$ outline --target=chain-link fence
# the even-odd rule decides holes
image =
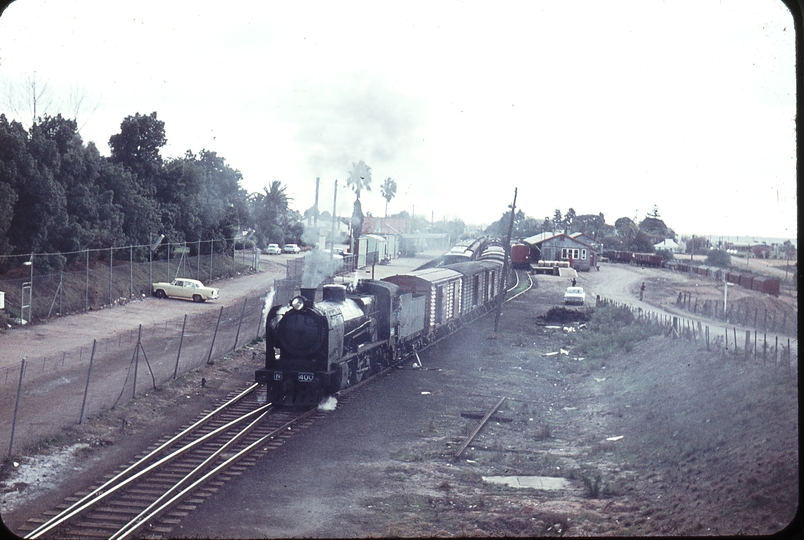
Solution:
[[[51,357],[29,358],[0,372],[0,448],[8,449],[8,455],[28,444],[57,435],[60,430],[123,403],[136,396],[159,387],[176,377],[215,360],[261,336],[268,294],[244,298],[243,302],[216,311],[173,319],[150,326],[142,326],[106,339],[96,340],[77,349],[66,351]]]
[[[169,282],[178,277],[193,278],[208,283],[221,278],[231,277],[259,266],[259,249],[235,250],[235,241],[230,239],[187,243],[165,243],[155,252],[143,245],[84,250],[79,252],[0,256],[0,291],[4,292],[5,313],[12,321],[27,322],[42,320],[55,316],[86,311],[127,302],[150,294],[152,282]]]

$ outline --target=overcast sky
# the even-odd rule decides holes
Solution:
[[[579,214],[603,212],[610,225],[620,216],[641,219],[656,205],[664,221],[678,233],[795,238],[796,234],[795,53],[793,18],[780,0],[488,1],[207,2],[203,1],[16,0],[0,18],[0,112],[15,118],[5,98],[22,93],[33,78],[54,99],[44,112],[76,118],[76,95],[83,97],[77,116],[84,142],[94,141],[102,154],[109,155],[108,141],[126,116],[155,112],[165,125],[168,142],[162,157],[180,157],[187,151],[213,150],[243,174],[242,188],[257,193],[275,179],[288,186],[294,208],[301,211],[314,205],[315,177],[321,177],[319,208],[332,211],[333,183],[339,179],[338,214],[350,214],[354,195],[343,187],[353,163],[363,159],[372,169],[372,191],[361,194],[364,211],[384,215],[380,184],[390,176],[399,186],[388,213],[405,210],[437,220],[459,218],[468,223],[491,223],[504,213],[518,187],[517,207],[538,220],[571,207]],[[30,107],[18,119],[30,125]]]

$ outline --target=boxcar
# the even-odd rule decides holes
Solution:
[[[529,268],[529,262],[530,248],[525,244],[518,243],[511,246],[511,259],[512,267],[516,269]]]
[[[727,271],[726,274],[726,281],[731,283],[738,284],[740,283],[740,277],[741,277],[740,273],[739,273],[732,271]]]
[[[762,276],[754,276],[752,283],[752,289],[763,292],[764,293],[778,296],[780,292],[780,283],[778,279]]]
[[[475,309],[490,302],[499,290],[499,283],[501,276],[501,265],[497,262],[481,260],[477,261],[453,264],[448,266],[449,270],[454,270],[462,275],[460,311],[461,316],[471,313]]]
[[[482,253],[478,258],[478,260],[497,261],[501,264],[505,261],[505,250],[502,246],[496,245],[490,245],[485,248]]]
[[[410,292],[414,297],[425,296],[425,310],[424,329],[426,334],[434,333],[460,317],[462,290],[462,274],[452,269],[441,267],[436,267],[387,277],[382,280],[398,285],[401,292]]]
[[[748,289],[752,289],[752,285],[754,277],[752,274],[745,273],[740,275],[739,285],[744,288]]]

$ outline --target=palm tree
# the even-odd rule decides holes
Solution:
[[[389,177],[385,180],[381,186],[381,193],[382,197],[386,200],[385,217],[388,217],[387,208],[388,204],[395,196],[397,190],[397,186],[396,181]]]
[[[287,186],[283,186],[280,181],[272,181],[269,187],[264,187],[264,193],[255,193],[251,197],[256,219],[257,229],[263,240],[279,243],[283,242],[283,227],[287,219],[289,204],[293,199],[286,194]]]
[[[356,192],[356,199],[360,199],[360,194],[363,189],[370,191],[371,177],[371,168],[365,164],[363,160],[361,160],[357,163],[353,163],[352,168],[347,179],[347,186],[351,187]]]
[[[264,199],[264,207],[269,221],[279,224],[280,217],[284,215],[288,208],[289,204],[293,199],[286,194],[287,186],[283,186],[280,181],[271,181],[270,188],[264,187],[265,194]]]
[[[357,163],[353,163],[352,168],[347,179],[347,186],[351,187],[356,193],[356,198],[354,204],[352,219],[352,244],[356,236],[360,236],[364,218],[360,201],[360,193],[362,189],[370,190],[371,176],[371,168],[365,164],[362,159]],[[352,245],[352,252],[354,252],[354,246]]]

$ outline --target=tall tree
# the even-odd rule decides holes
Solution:
[[[119,133],[110,137],[109,143],[111,150],[111,162],[123,165],[137,175],[139,182],[151,196],[155,194],[158,182],[157,176],[162,166],[162,158],[158,151],[167,143],[164,122],[157,119],[157,113],[153,112],[149,115],[142,115],[138,113],[133,116],[128,116],[121,124]]]
[[[385,217],[388,217],[388,211],[387,213],[388,203],[395,197],[397,190],[397,185],[396,181],[389,177],[385,180],[381,186],[381,193],[382,197],[386,200],[385,213]]]
[[[561,211],[559,209],[555,209],[554,211],[554,215],[552,223],[554,227],[555,227],[559,226],[563,224],[563,219]]]
[[[357,163],[353,163],[352,168],[347,178],[347,185],[355,191],[356,197],[353,207],[353,211],[351,223],[353,234],[353,238],[361,234],[364,217],[360,200],[360,194],[363,189],[370,191],[371,179],[371,168],[365,164],[362,159]]]
[[[564,216],[564,224],[566,229],[568,233],[573,232],[573,228],[574,222],[576,215],[576,213],[574,209],[570,207]]]
[[[258,236],[263,243],[284,243],[284,227],[290,221],[287,215],[289,202],[293,199],[286,194],[287,186],[282,185],[281,181],[272,181],[269,187],[264,187],[264,194],[252,194],[251,203],[254,209],[254,218]]]

